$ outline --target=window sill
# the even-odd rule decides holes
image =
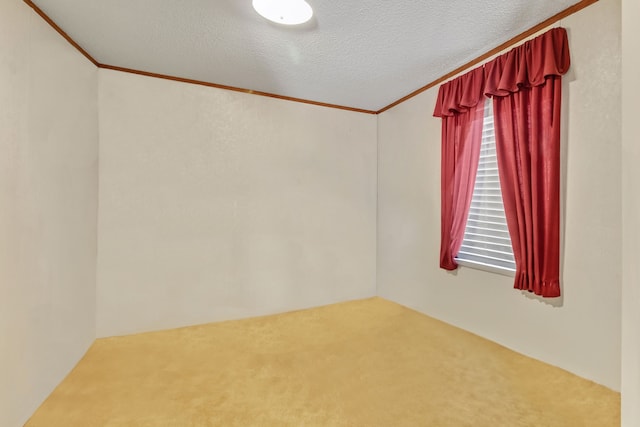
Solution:
[[[511,277],[515,277],[515,270],[508,269],[472,261],[461,259],[455,258],[456,262],[461,266],[474,269],[481,270],[493,273]]]

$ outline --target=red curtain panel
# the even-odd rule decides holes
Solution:
[[[458,267],[454,259],[461,247],[474,188],[481,144],[484,109],[484,97],[483,93],[484,73],[483,68],[478,68],[440,87],[437,104],[433,115],[442,119],[441,182],[441,236],[440,267],[447,270],[454,270]]]
[[[529,291],[544,297],[560,297],[560,127],[562,76],[570,67],[570,60],[566,29],[555,28],[499,57],[485,65],[486,75],[485,93],[493,98],[498,167],[507,223],[512,243],[516,267],[515,288]]]

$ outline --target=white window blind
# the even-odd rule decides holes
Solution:
[[[480,156],[475,185],[470,209],[462,245],[457,257],[461,264],[510,271],[515,271],[515,264],[511,242],[507,226],[498,173],[492,102],[488,99],[485,106]]]

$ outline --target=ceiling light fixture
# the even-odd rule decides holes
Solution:
[[[313,15],[313,11],[310,5],[304,0],[253,0],[252,3],[255,11],[265,18],[275,23],[287,25],[296,25],[304,23],[310,20]]]

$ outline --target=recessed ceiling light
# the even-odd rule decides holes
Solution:
[[[304,23],[310,20],[313,15],[313,11],[310,5],[304,0],[253,0],[252,3],[255,10],[263,17],[273,22],[286,25],[295,25]]]

